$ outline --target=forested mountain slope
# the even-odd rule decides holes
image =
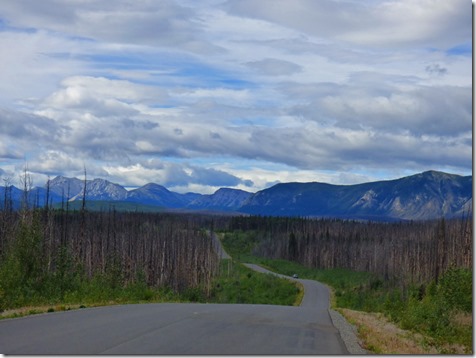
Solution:
[[[243,212],[263,215],[343,217],[369,219],[427,219],[441,217],[451,217],[461,215],[471,209],[472,199],[472,176],[466,177],[433,171],[423,173],[395,180],[374,182],[355,185],[334,185],[322,183],[288,183],[278,184],[255,194],[239,209]]]

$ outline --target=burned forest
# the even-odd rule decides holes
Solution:
[[[254,232],[253,254],[264,258],[290,260],[311,268],[325,269],[344,268],[356,271],[364,271],[373,273],[385,280],[401,285],[420,284],[439,279],[444,272],[451,268],[471,268],[473,259],[472,248],[472,216],[466,216],[462,218],[388,223],[332,219],[279,218],[273,217],[234,218],[230,224],[230,229]]]
[[[46,300],[61,301],[71,292],[77,290],[82,283],[96,281],[109,286],[122,288],[138,284],[156,288],[166,288],[177,293],[199,288],[209,294],[212,281],[218,271],[219,259],[214,250],[208,229],[211,220],[201,215],[177,215],[116,212],[112,207],[108,212],[68,211],[44,208],[18,211],[6,210],[0,211],[0,308],[4,309],[22,305],[38,296],[38,302]]]

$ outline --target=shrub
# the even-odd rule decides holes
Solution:
[[[44,264],[42,254],[41,241],[42,237],[36,221],[31,224],[22,221],[15,240],[10,243],[5,257],[0,266],[0,308],[3,309],[21,306],[30,301],[32,296],[36,298],[43,285],[45,277]]]
[[[470,269],[454,268],[449,270],[444,274],[439,283],[439,292],[442,296],[444,303],[449,310],[461,310],[465,312],[471,312],[473,299],[472,294],[472,272]]]

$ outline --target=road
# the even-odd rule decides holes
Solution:
[[[305,293],[301,306],[297,307],[268,305],[167,303],[157,304],[136,304],[90,308],[72,311],[50,313],[0,321],[0,353],[7,354],[82,355],[87,354],[131,354],[136,355],[151,354],[160,355],[178,354],[182,355],[201,354],[235,355],[282,354],[290,355],[295,354],[348,354],[337,330],[332,324],[328,311],[329,301],[329,292],[325,286],[314,281],[306,280],[298,280],[304,285]],[[257,265],[247,265],[258,271],[266,271]]]
[[[183,355],[200,354],[240,355],[249,354],[344,354],[346,351],[334,327],[326,323],[322,323],[307,310],[296,307],[264,305],[188,304],[153,304],[112,306],[46,314],[4,321],[0,322],[0,351],[4,354],[41,354],[45,355],[88,354],[179,354]]]
[[[313,294],[306,290],[302,307],[265,305],[215,304],[176,304],[172,303],[111,306],[45,314],[0,321],[0,354],[132,354],[136,355],[147,354],[218,354],[222,355],[267,354],[347,354],[338,332],[331,323],[327,309],[326,296],[312,304],[308,297]],[[318,298],[323,295],[319,287],[312,288],[312,281],[301,280],[306,288],[316,292]]]
[[[210,232],[209,234],[211,237],[213,241],[213,246],[215,251],[221,259],[231,259],[230,255],[226,252],[220,240],[214,232]]]

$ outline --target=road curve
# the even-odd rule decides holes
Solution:
[[[334,327],[326,322],[322,323],[307,310],[296,307],[267,305],[189,304],[164,303],[112,306],[46,314],[16,319],[0,321],[0,352],[4,354],[41,354],[45,355],[88,354],[179,354],[183,355],[198,354],[240,355],[251,354],[343,354],[347,353]]]
[[[332,325],[328,312],[328,292],[322,289],[322,285],[314,281],[299,280],[305,287],[305,295],[300,307],[265,305],[225,304],[177,304],[173,303],[121,305],[52,313],[0,321],[0,354],[41,354],[45,355],[62,354],[132,354],[136,355],[149,354],[213,354],[226,355],[269,354],[273,355],[284,354],[348,354],[336,328]],[[259,267],[252,267],[257,270],[264,271]]]

